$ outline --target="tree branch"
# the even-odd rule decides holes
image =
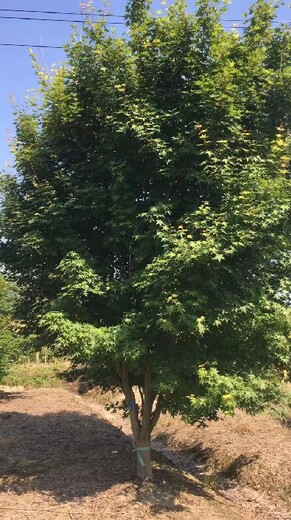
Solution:
[[[150,423],[151,413],[153,401],[153,397],[151,387],[151,370],[147,367],[144,374],[144,401],[142,421],[141,435],[144,440],[150,436]]]
[[[130,385],[128,370],[124,363],[122,365],[122,374],[121,372],[122,380],[122,386],[125,397],[127,402],[132,430],[135,439],[138,439],[140,432],[141,428],[141,424],[138,417],[138,410],[134,393],[131,384]]]
[[[122,381],[122,367],[121,363],[117,362],[116,363],[115,368],[116,372]]]
[[[144,404],[144,397],[142,389],[140,385],[138,385],[138,388],[141,400],[142,412],[143,414]]]
[[[150,431],[152,432],[158,421],[161,414],[163,403],[163,398],[160,394],[157,399],[157,404],[156,402],[155,410],[152,412],[150,422]]]

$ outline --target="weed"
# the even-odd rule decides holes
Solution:
[[[8,374],[3,381],[3,385],[14,386],[22,385],[25,388],[37,388],[48,387],[53,388],[66,386],[62,378],[62,374],[68,367],[68,363],[65,361],[57,361],[57,362],[45,364],[30,363],[22,364],[16,364],[12,366]]]

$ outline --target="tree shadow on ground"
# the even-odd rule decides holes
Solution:
[[[155,515],[165,512],[185,512],[189,510],[180,498],[183,492],[196,497],[201,497],[208,500],[213,500],[213,495],[206,490],[201,482],[182,473],[174,466],[170,465],[168,460],[163,461],[164,457],[159,453],[155,452],[153,457],[155,470],[154,474],[155,478],[153,483],[148,483],[144,486],[140,488],[137,494],[137,499],[141,502],[147,502],[151,507],[151,512]]]
[[[41,415],[33,415],[11,411],[8,418],[6,413],[0,413],[1,437],[3,441],[2,452],[4,456],[0,460],[0,492],[10,491],[20,495],[32,491],[48,493],[59,503],[75,500],[81,500],[89,496],[95,496],[117,485],[123,484],[132,486],[138,502],[146,502],[154,512],[167,511],[187,511],[187,506],[177,504],[176,499],[183,490],[209,499],[213,499],[199,482],[194,482],[180,474],[161,454],[154,452],[153,457],[155,469],[155,483],[152,489],[142,488],[135,479],[135,457],[130,439],[117,428],[93,414],[65,411],[57,413],[48,413]]]
[[[222,466],[218,469],[213,469],[212,477],[216,482],[216,487],[219,487],[218,482],[222,480],[229,480],[229,486],[238,484],[234,480],[239,479],[240,472],[247,466],[258,460],[259,456],[257,453],[250,456],[243,454],[241,454],[234,458],[230,456],[229,460],[221,460]],[[211,460],[215,458],[216,449],[203,446],[203,443],[199,442],[192,447],[190,451],[192,462],[195,462],[197,470],[199,471],[199,477],[203,477],[206,471],[211,464]]]
[[[240,474],[243,469],[259,459],[259,455],[257,454],[251,456],[247,456],[243,454],[241,454],[220,470],[215,473],[215,479],[227,479],[228,483],[228,488],[233,486],[232,482],[238,479]]]
[[[259,459],[259,454],[254,454],[250,456],[242,454],[234,458],[225,459],[219,462],[219,456],[215,462],[216,457],[215,452],[217,451],[215,448],[205,447],[201,441],[195,443],[189,448],[172,448],[164,450],[167,454],[169,451],[169,458],[176,460],[180,467],[184,469],[192,475],[200,480],[206,485],[215,490],[219,495],[221,490],[237,487],[239,476],[243,469]],[[168,445],[170,440],[167,434],[158,435],[158,444]]]

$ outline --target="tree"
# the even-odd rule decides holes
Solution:
[[[122,388],[137,449],[138,476],[151,478],[150,443],[152,431],[162,411],[181,415],[190,422],[217,419],[219,410],[232,414],[237,406],[253,413],[276,395],[275,367],[287,369],[290,362],[290,342],[285,338],[286,328],[280,327],[280,341],[270,341],[279,314],[287,305],[290,292],[289,280],[290,182],[288,147],[290,143],[290,31],[283,26],[272,28],[275,10],[267,1],[258,0],[247,16],[243,32],[223,30],[221,19],[225,9],[215,0],[198,0],[196,15],[187,14],[184,0],[176,0],[164,17],[151,16],[148,2],[128,2],[129,36],[118,37],[107,30],[103,22],[88,24],[81,41],[74,40],[66,47],[67,62],[49,77],[34,63],[40,80],[40,101],[33,99],[29,110],[16,111],[15,161],[18,177],[6,176],[3,212],[1,258],[22,289],[23,312],[31,327],[77,364],[83,364],[100,385]],[[132,7],[142,10],[139,18]]]
[[[22,344],[22,338],[17,334],[16,325],[11,318],[17,297],[17,290],[14,284],[5,279],[4,275],[0,273],[0,382],[6,374],[10,364],[17,359],[20,353]]]

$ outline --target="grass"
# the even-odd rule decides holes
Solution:
[[[64,361],[57,361],[52,363],[42,363],[38,364],[36,363],[16,364],[11,367],[8,374],[1,382],[2,385],[6,385],[10,387],[21,386],[28,389],[33,388],[57,388],[67,386],[61,374],[68,369],[68,362]]]

